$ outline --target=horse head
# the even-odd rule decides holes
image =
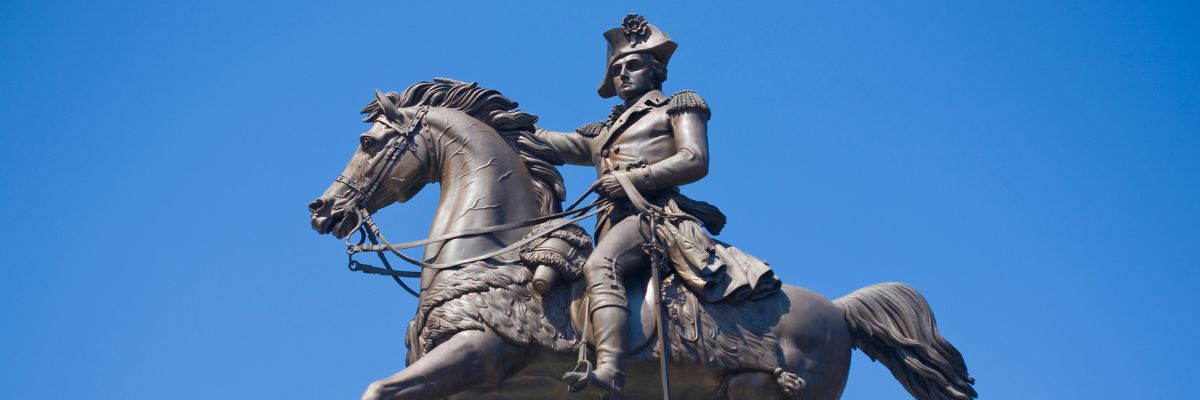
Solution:
[[[358,211],[362,210],[370,214],[392,203],[406,201],[416,195],[432,179],[429,170],[428,155],[423,153],[425,147],[420,132],[427,106],[399,108],[396,104],[397,93],[392,92],[385,94],[376,91],[376,99],[363,109],[364,121],[371,124],[370,129],[359,135],[357,148],[343,171],[322,195],[309,204],[312,228],[321,234],[331,233],[340,239],[353,232],[361,221]]]
[[[330,233],[340,238],[349,235],[360,225],[363,213],[369,215],[392,203],[408,201],[429,183],[436,181],[442,186],[441,201],[430,234],[446,233],[523,218],[558,212],[564,193],[561,176],[555,167],[557,157],[550,154],[545,140],[535,134],[537,117],[518,109],[518,105],[495,90],[468,83],[444,79],[414,83],[402,93],[376,93],[376,98],[361,111],[372,128],[359,136],[359,145],[344,170],[322,195],[309,204],[312,227],[320,234]]]

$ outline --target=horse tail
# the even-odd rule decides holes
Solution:
[[[937,328],[933,313],[924,297],[912,287],[899,283],[883,283],[860,289],[834,301],[845,317],[854,345],[873,360],[883,363],[911,395],[920,400],[969,400],[978,397],[973,385],[975,379],[970,375],[960,352],[943,338]]]

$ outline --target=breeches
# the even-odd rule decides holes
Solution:
[[[604,307],[618,307],[628,309],[628,303],[622,278],[628,274],[639,272],[649,264],[649,259],[642,249],[642,244],[647,242],[651,234],[649,224],[642,221],[635,214],[627,216],[609,227],[601,236],[597,245],[583,266],[583,274],[591,301],[589,313]]]

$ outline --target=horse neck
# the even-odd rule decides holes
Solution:
[[[520,221],[538,217],[541,213],[530,175],[519,155],[489,126],[459,111],[439,108],[431,110],[428,116],[425,133],[431,146],[432,159],[441,188],[441,198],[429,233],[430,237],[472,229]],[[529,229],[516,230],[456,239],[426,247],[424,259],[436,262],[452,262],[496,250],[520,239]],[[433,275],[427,281],[423,274],[422,287],[432,283]]]

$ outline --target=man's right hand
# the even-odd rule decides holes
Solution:
[[[615,172],[606,174],[601,178],[596,192],[607,198],[613,199],[618,198],[624,198],[628,196],[619,182],[613,174],[624,172]]]

